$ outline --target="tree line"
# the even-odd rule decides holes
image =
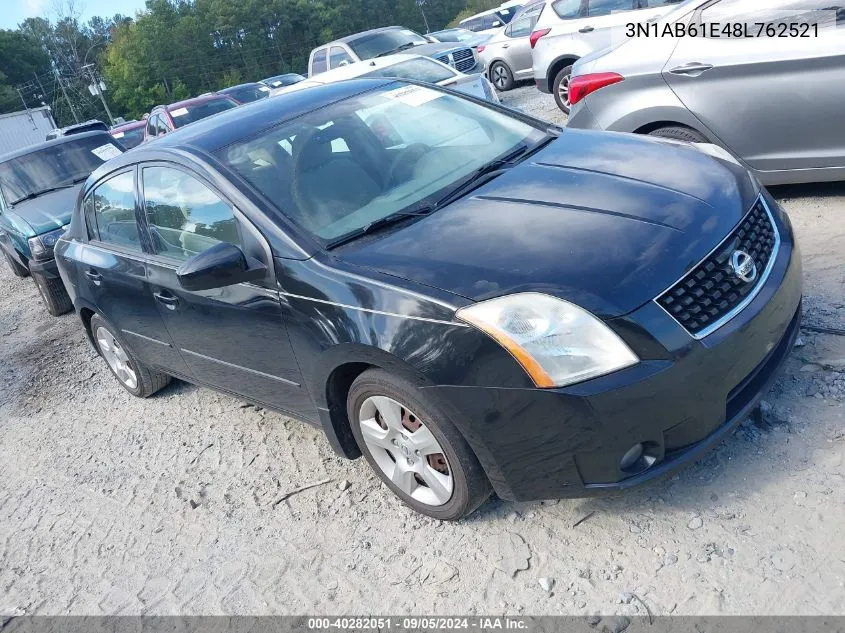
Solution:
[[[44,18],[28,18],[16,30],[0,30],[0,113],[50,104],[59,126],[90,118],[105,119],[103,105],[88,91],[93,79],[105,81],[105,96],[114,114],[128,119],[139,118],[156,105],[287,72],[305,72],[310,51],[324,42],[367,29],[397,24],[422,32],[440,29],[461,16],[498,5],[500,0],[146,0],[146,9],[135,16],[96,17],[85,23],[72,13],[51,21]]]

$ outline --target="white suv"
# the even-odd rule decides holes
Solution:
[[[623,27],[630,22],[645,22],[659,17],[671,10],[681,0],[545,0],[545,5],[530,37],[532,49],[533,73],[537,88],[543,92],[554,94],[556,102],[562,111],[568,114],[570,109],[569,92],[569,82],[572,66],[580,57],[611,45],[611,29]]]

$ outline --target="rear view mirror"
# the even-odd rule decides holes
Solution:
[[[183,289],[190,291],[199,291],[225,287],[245,282],[254,281],[264,278],[267,269],[261,262],[247,257],[240,248],[229,243],[219,243],[188,260],[177,271],[177,276]]]

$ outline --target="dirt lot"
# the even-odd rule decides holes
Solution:
[[[805,331],[781,379],[768,396],[763,423],[748,422],[705,460],[667,481],[605,499],[516,504],[493,500],[462,524],[439,523],[411,513],[381,486],[363,461],[347,462],[337,458],[317,430],[204,389],[177,382],[149,401],[136,400],[120,389],[85,339],[75,315],[52,319],[42,308],[32,281],[14,279],[4,266],[0,272],[0,575],[0,613],[55,614],[216,614],[357,613],[636,614],[647,606],[652,614],[845,614],[845,337]],[[841,329],[845,305],[845,184],[776,189],[791,216],[803,250],[806,275],[806,325]],[[528,88],[507,97],[529,102]],[[287,492],[328,480],[281,501]],[[532,108],[549,109],[541,100]]]

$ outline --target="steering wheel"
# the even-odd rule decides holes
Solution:
[[[414,164],[418,162],[422,157],[432,149],[429,145],[422,143],[414,143],[398,152],[387,171],[386,185],[396,184],[397,176],[401,176],[404,181],[410,173],[402,173],[401,169],[410,172]]]

